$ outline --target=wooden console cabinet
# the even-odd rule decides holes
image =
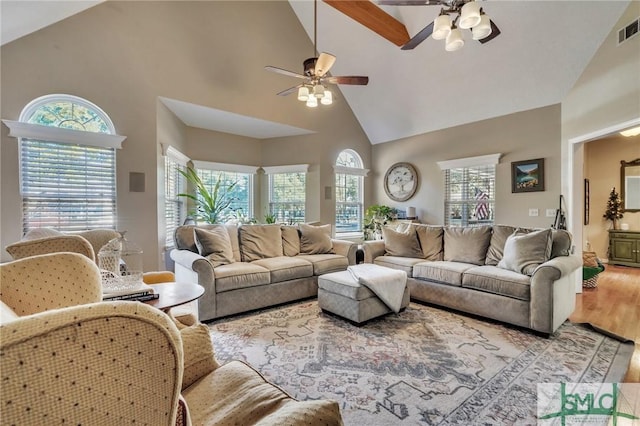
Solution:
[[[610,264],[623,265],[627,266],[640,267],[640,231],[609,230],[609,251],[608,260]]]

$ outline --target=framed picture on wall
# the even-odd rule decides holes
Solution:
[[[590,198],[590,184],[589,179],[584,178],[584,218],[583,220],[585,226],[589,224],[589,220]]]
[[[544,191],[544,158],[540,158],[531,160],[512,162],[512,193],[533,192]]]

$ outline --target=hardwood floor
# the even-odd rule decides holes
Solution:
[[[616,334],[635,341],[635,351],[624,381],[634,383],[640,383],[640,268],[635,268],[611,265],[606,265],[606,270],[599,275],[597,288],[591,289],[584,289],[583,294],[577,294],[576,309],[569,319],[575,322],[587,322]]]

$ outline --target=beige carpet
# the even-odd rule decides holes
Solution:
[[[414,303],[403,313],[390,315],[357,327],[339,318],[321,312],[314,300],[210,323],[217,358],[222,362],[237,358],[250,362],[270,380],[300,400],[326,398],[339,401],[346,425],[485,424],[504,425],[536,424],[536,383],[583,382],[616,382],[623,379],[634,345],[621,342],[581,325],[566,323],[549,339],[512,327]]]

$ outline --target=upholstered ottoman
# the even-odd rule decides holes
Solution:
[[[369,320],[392,312],[392,310],[384,303],[368,288],[359,284],[349,271],[341,271],[318,276],[318,304],[321,309],[345,318],[357,324],[360,324]],[[405,287],[401,305],[402,310],[409,305],[410,298],[409,287]]]

